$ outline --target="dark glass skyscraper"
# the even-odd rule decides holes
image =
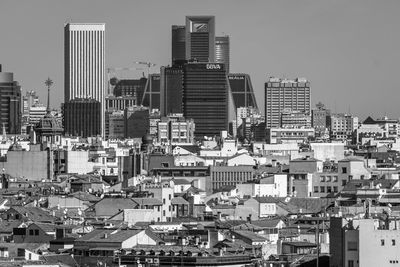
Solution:
[[[101,103],[93,99],[85,99],[77,98],[66,102],[63,106],[64,123],[64,128],[65,134],[74,136],[87,137],[96,136],[101,134]]]
[[[149,78],[146,84],[142,102],[140,103],[144,106],[149,107],[150,111],[153,109],[157,109],[160,110],[160,74],[149,74]]]
[[[18,82],[13,80],[13,73],[2,72],[0,64],[0,127],[3,127],[3,123],[7,132],[7,133],[16,134],[21,134],[21,90]]]
[[[233,98],[235,113],[237,108],[242,107],[253,107],[258,109],[254,92],[250,78],[249,74],[237,73],[228,74],[228,79]]]
[[[208,136],[219,135],[221,131],[228,130],[228,88],[225,69],[223,64],[217,63],[189,63],[184,66],[183,85],[183,111],[184,115],[187,119],[194,118],[195,126],[195,135],[200,137],[203,136]]]
[[[186,59],[189,60],[194,59],[200,62],[215,62],[215,16],[187,16],[186,19]]]
[[[225,65],[226,73],[229,73],[230,69],[230,47],[229,36],[219,36],[215,38],[215,61],[219,63],[223,63]]]
[[[186,30],[185,26],[172,25],[172,65],[174,65],[176,61],[181,61],[186,59],[186,42],[185,38],[186,34]]]
[[[182,113],[183,111],[182,107],[183,89],[183,83],[182,85],[183,77],[183,66],[174,66],[172,67],[161,67],[160,86],[160,99],[161,97],[160,108],[161,116],[166,116],[171,113]]]

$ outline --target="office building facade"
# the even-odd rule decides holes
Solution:
[[[18,82],[14,81],[13,73],[6,72],[2,72],[1,64],[0,67],[0,122],[0,126],[5,128],[7,133],[14,134],[21,134],[21,120],[22,116],[21,111],[21,89]]]
[[[63,121],[64,131],[66,135],[76,136],[87,137],[97,136],[101,134],[101,104],[99,101],[92,99],[75,98],[63,104],[64,123]]]
[[[235,110],[242,107],[246,108],[250,107],[258,109],[258,107],[254,93],[254,92],[249,74],[237,73],[231,73],[233,74],[228,74],[228,78],[229,84],[233,99],[233,103]]]
[[[125,128],[124,126],[125,134],[125,138],[141,138],[150,132],[150,118],[149,120],[150,113],[148,107],[133,107],[125,109],[124,114],[125,124],[124,122]]]
[[[265,84],[265,116],[266,128],[280,127],[281,114],[283,110],[289,108],[294,111],[302,111],[306,114],[310,114],[311,99],[310,82],[305,79],[301,78],[294,80],[282,79],[271,77]]]
[[[186,59],[186,27],[182,25],[173,25],[172,28],[172,60],[171,65],[175,65],[176,62],[183,61]]]
[[[117,81],[113,91],[114,96],[119,97],[136,97],[139,104],[142,102],[144,94],[147,81],[147,78],[143,77],[139,79],[122,79]]]
[[[230,71],[230,41],[229,36],[217,36],[215,39],[215,61],[219,63],[223,63],[225,66],[226,72],[229,73]]]
[[[330,110],[325,108],[325,107],[322,103],[318,103],[317,105],[316,103],[316,109],[312,109],[312,126],[315,130],[315,133],[317,137],[322,137],[329,130],[330,126],[330,114],[331,114]]]
[[[183,109],[184,117],[188,119],[193,119],[196,125],[195,134],[197,136],[210,136],[219,135],[221,131],[228,130],[228,87],[224,65],[217,63],[189,63],[184,66],[183,91]]]
[[[283,110],[281,114],[281,127],[284,128],[311,128],[311,116],[303,111],[299,111],[297,110],[295,111],[288,108]]]
[[[183,113],[182,105],[183,91],[183,68],[180,66],[175,66],[171,67],[161,67],[160,82],[160,108],[161,116],[166,116],[171,113]]]
[[[199,62],[215,62],[215,16],[186,16],[186,26],[185,28],[186,32],[185,36],[186,40],[185,46],[186,60],[196,60]]]
[[[73,23],[69,23],[65,25],[64,31],[65,75],[65,103],[76,98],[91,98],[97,100],[101,105],[100,115],[101,117],[101,135],[104,136],[105,106],[105,24]]]
[[[154,109],[160,110],[160,74],[149,74],[149,78],[145,86],[145,89],[142,102],[141,101],[141,105],[148,107],[149,107],[150,111]]]

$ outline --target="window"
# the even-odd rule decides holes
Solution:
[[[169,200],[171,200],[171,194],[169,194]]]
[[[333,192],[336,193],[338,192],[338,187],[337,186],[333,186]]]
[[[164,197],[163,200],[163,204],[166,204],[166,201]]]
[[[327,193],[331,193],[332,191],[332,187],[331,186],[327,186]]]
[[[319,193],[318,186],[314,186],[314,193],[318,193],[318,191]]]
[[[324,186],[320,186],[320,191],[321,193],[325,193],[325,187]]]
[[[354,261],[352,260],[348,260],[348,267],[354,267]]]
[[[165,210],[163,210],[163,216],[167,215],[166,214]]]
[[[381,239],[381,246],[384,246],[385,244],[385,240],[383,239]]]
[[[325,176],[320,176],[320,182],[325,182]]]
[[[39,235],[39,231],[40,230],[36,229],[34,231],[35,236],[38,236]]]
[[[342,180],[342,186],[345,186],[347,182],[346,180]]]
[[[171,206],[167,207],[169,208],[169,211],[171,211]]]
[[[365,176],[366,175],[361,175],[360,178],[362,180],[364,180]]]
[[[332,182],[337,182],[338,180],[338,176],[333,176]]]
[[[167,162],[162,162],[161,165],[162,167],[167,168],[169,167],[169,163]]]
[[[356,251],[358,250],[357,246],[357,242],[353,241],[348,241],[347,246],[347,250],[350,251]]]
[[[326,182],[331,182],[331,176],[327,176],[326,178]]]
[[[32,229],[29,230],[29,235],[34,235],[34,230]]]
[[[347,173],[347,168],[346,167],[342,167],[342,173],[345,173],[343,174]]]
[[[394,239],[392,239],[392,246],[395,246],[396,244],[396,240]]]

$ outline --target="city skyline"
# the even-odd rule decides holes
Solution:
[[[51,102],[53,107],[59,108],[64,96],[63,28],[65,23],[105,23],[107,28],[106,35],[106,67],[135,67],[133,61],[150,61],[158,65],[150,71],[157,74],[160,67],[169,65],[171,61],[171,25],[184,25],[186,16],[198,15],[215,16],[216,36],[229,35],[231,50],[231,72],[250,73],[260,110],[264,110],[264,84],[270,76],[290,78],[304,77],[311,81],[313,107],[320,100],[334,112],[350,112],[363,118],[371,115],[378,117],[385,115],[394,118],[400,117],[400,111],[396,110],[397,86],[392,80],[399,68],[400,50],[400,37],[395,35],[395,30],[400,21],[395,12],[400,3],[387,0],[384,5],[375,1],[354,1],[350,3],[343,1],[328,2],[304,1],[300,3],[291,1],[256,1],[249,5],[242,1],[209,1],[198,3],[191,1],[140,1],[128,2],[122,1],[115,5],[109,1],[88,1],[84,3],[77,1],[58,3],[43,0],[32,3],[20,1],[4,1],[0,13],[0,31],[3,40],[0,57],[4,72],[13,72],[15,80],[20,82],[23,92],[36,90],[44,103],[46,99],[46,89],[43,82],[48,75],[55,81]],[[156,4],[159,10],[166,10],[163,14],[151,13]],[[21,8],[30,10],[29,14],[19,15]],[[138,71],[133,78],[139,78],[142,71]],[[12,28],[6,25],[13,20]]]

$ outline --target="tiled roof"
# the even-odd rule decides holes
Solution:
[[[136,203],[139,207],[144,205],[151,206],[158,206],[163,204],[161,200],[156,198],[132,198],[132,201]]]
[[[47,233],[50,232],[55,232],[57,227],[57,225],[49,223],[34,223],[35,226],[36,225],[40,228],[45,232]],[[28,228],[32,225],[34,225],[32,224],[28,226]]]
[[[189,202],[184,199],[185,198],[179,197],[175,197],[171,200],[171,204],[174,205],[189,205]]]
[[[40,259],[49,265],[56,264],[63,264],[64,266],[68,266],[73,267],[78,266],[77,262],[74,259],[70,254],[48,254],[40,256]]]
[[[126,198],[104,198],[97,202],[98,203],[94,204],[95,206],[102,205],[103,208],[107,208],[107,207],[112,210],[114,210],[131,209],[137,207],[138,203],[132,200],[134,199]]]
[[[29,207],[29,208],[21,206],[11,206],[13,207],[10,207],[23,216],[27,217],[30,220],[34,222],[47,222],[54,221],[56,217],[51,216],[48,212],[40,208],[36,207]]]
[[[243,230],[236,230],[232,232],[237,235],[237,238],[243,237],[251,240],[251,242],[264,242],[268,239],[266,238],[261,236],[251,231]]]
[[[12,258],[17,257],[18,248],[19,249],[26,249],[33,252],[37,252],[39,249],[42,250],[47,250],[49,246],[49,244],[47,243],[8,243],[0,242],[0,248],[7,248],[9,252],[9,257]]]
[[[127,230],[117,229],[96,229],[91,232],[87,234],[76,240],[77,241],[82,242],[87,242],[94,243],[98,242],[105,243],[109,243],[122,242],[136,235],[142,231],[143,230],[133,230],[125,229]]]
[[[251,224],[257,226],[261,228],[275,228],[281,220],[280,218],[272,218],[274,219],[260,220],[255,220],[251,222]]]
[[[85,192],[78,191],[69,195],[72,196],[80,200],[84,201],[95,202],[100,200],[102,198],[93,195],[89,193]]]
[[[298,247],[315,247],[318,246],[314,243],[312,243],[304,241],[294,241],[288,242],[290,241],[285,241],[281,244],[284,245],[288,245]]]
[[[21,222],[17,221],[0,221],[0,233],[11,233],[13,232],[13,228],[16,228],[21,225]]]

